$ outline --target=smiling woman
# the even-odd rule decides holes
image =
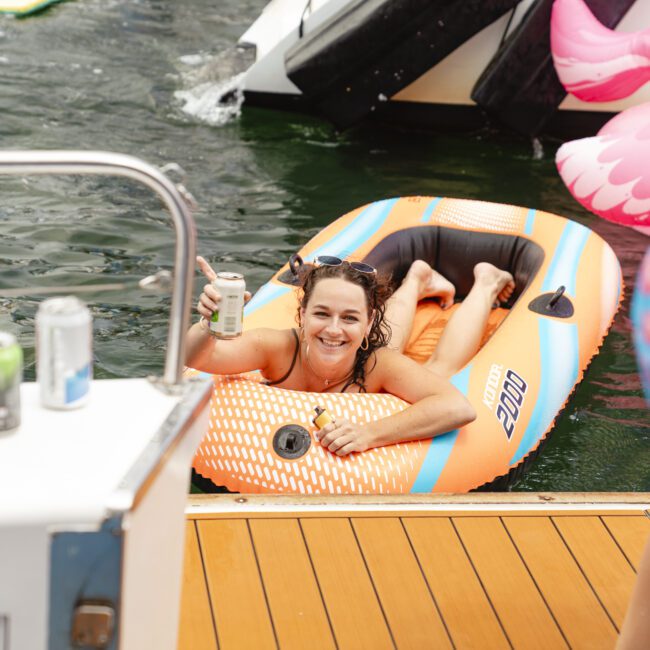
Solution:
[[[302,293],[298,313],[299,328],[280,330],[261,328],[248,331],[236,339],[219,339],[211,336],[205,322],[219,306],[221,296],[212,284],[216,274],[203,258],[198,258],[199,267],[209,281],[197,302],[202,319],[188,333],[188,366],[214,374],[236,374],[259,369],[267,384],[297,391],[390,393],[412,406],[386,417],[357,424],[340,417],[319,429],[316,436],[322,446],[340,456],[407,440],[426,439],[466,425],[475,418],[475,410],[449,380],[475,353],[480,343],[493,303],[498,300],[507,300],[514,288],[513,276],[487,263],[476,264],[474,286],[449,322],[434,355],[421,365],[401,353],[408,337],[418,301],[427,298],[438,298],[445,307],[453,302],[454,287],[422,260],[415,260],[402,283],[393,295],[387,282],[371,266],[327,256],[302,273],[301,282]]]

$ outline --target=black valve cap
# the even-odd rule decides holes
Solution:
[[[574,308],[570,299],[564,295],[565,287],[561,286],[553,293],[548,293],[542,294],[533,299],[528,306],[530,310],[541,315],[559,318],[570,318],[574,313]]]
[[[302,426],[295,424],[291,424],[283,426],[276,431],[273,438],[273,450],[281,457],[287,459],[295,459],[304,455],[309,449],[311,442],[311,438],[309,432]]]

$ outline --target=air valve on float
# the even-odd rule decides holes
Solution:
[[[570,318],[574,313],[574,308],[570,299],[564,295],[566,287],[562,285],[553,293],[549,293],[541,294],[531,301],[527,308],[534,312],[546,316],[561,318]]]

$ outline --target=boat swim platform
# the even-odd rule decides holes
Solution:
[[[186,510],[185,564],[178,650],[279,649],[490,648],[613,648],[622,625],[642,552],[650,535],[650,493],[473,493],[465,495],[420,495],[409,497],[297,497],[246,495],[191,495]]]

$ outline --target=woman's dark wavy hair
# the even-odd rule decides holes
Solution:
[[[312,293],[316,285],[320,280],[328,278],[341,278],[362,288],[366,297],[369,318],[374,310],[374,316],[368,337],[368,346],[366,350],[358,349],[356,355],[352,376],[342,390],[356,383],[361,391],[365,393],[366,364],[376,350],[387,345],[391,337],[391,329],[385,319],[386,302],[393,292],[389,278],[376,273],[365,273],[355,270],[347,261],[337,266],[328,266],[324,265],[310,268],[303,272],[301,280],[301,292],[297,318],[300,325],[300,310],[306,308]]]

